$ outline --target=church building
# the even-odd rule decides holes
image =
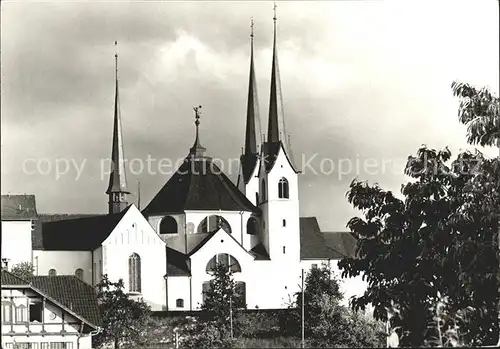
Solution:
[[[7,242],[9,249],[2,249],[2,259],[10,267],[13,261],[20,262],[14,244],[22,252],[23,259],[33,263],[36,275],[75,275],[92,286],[97,284],[105,273],[112,280],[123,279],[126,291],[133,297],[143,298],[155,310],[195,310],[200,308],[211,277],[211,271],[218,262],[230,268],[248,309],[273,309],[286,307],[292,296],[300,288],[302,271],[321,266],[322,262],[330,262],[333,270],[338,272],[337,261],[346,256],[354,256],[356,240],[349,232],[322,232],[315,217],[299,217],[299,183],[300,169],[295,162],[289,135],[286,129],[278,59],[276,18],[275,14],[267,139],[262,138],[254,63],[253,27],[250,48],[250,66],[244,147],[238,179],[236,184],[217,166],[202,143],[200,128],[201,107],[195,108],[195,133],[194,142],[181,165],[142,211],[128,201],[128,191],[120,110],[118,77],[116,72],[113,139],[111,157],[113,166],[107,190],[109,213],[101,215],[45,215],[37,213],[34,203],[24,206],[15,195],[2,195],[2,230],[16,229],[11,234],[2,234],[2,247]],[[348,297],[363,293],[366,286],[360,278],[342,280],[342,289]],[[18,223],[28,220],[29,224]]]

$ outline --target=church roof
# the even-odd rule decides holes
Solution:
[[[206,157],[199,158],[188,156],[183,163],[143,211],[144,216],[158,215],[168,213],[180,213],[186,210],[214,210],[259,212],[259,209],[250,202],[238,189],[233,183],[210,158]]]
[[[104,240],[108,237],[121,219],[126,213],[130,207],[118,213],[103,215],[85,216],[76,218],[74,215],[69,215],[70,219],[57,219],[64,218],[64,215],[57,215],[44,217],[35,227],[32,239],[33,243],[33,249],[44,250],[84,251],[91,251],[99,247]],[[43,219],[49,219],[53,218],[56,220],[43,222]]]
[[[252,254],[255,256],[256,260],[270,260],[270,258],[268,253],[266,250],[265,246],[261,243],[259,243],[250,250],[251,254]]]
[[[166,254],[167,262],[167,276],[190,276],[189,257],[185,254],[171,248],[167,247],[167,256]]]
[[[12,195],[1,195],[1,220],[35,220],[37,217],[35,195]]]
[[[301,249],[300,253],[301,259],[341,259],[345,257],[355,257],[356,240],[350,232],[321,232],[318,222],[316,217],[300,217],[300,235]]]
[[[2,287],[28,287],[46,297],[50,300],[57,303],[68,311],[81,318],[93,327],[98,326],[101,322],[96,295],[94,288],[90,285],[73,276],[34,276],[23,279],[5,270],[1,270],[1,281]]]
[[[100,216],[104,216],[104,214],[38,214],[38,219],[33,222],[34,227],[32,231],[32,248],[35,250],[43,250],[43,243],[42,226],[46,223],[59,221],[93,217]]]

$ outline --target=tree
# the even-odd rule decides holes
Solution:
[[[383,344],[382,337],[383,325],[361,313],[357,313],[340,304],[343,297],[338,280],[332,272],[329,264],[323,264],[321,268],[312,269],[307,275],[305,282],[304,297],[304,312],[305,338],[311,347],[377,347]],[[301,320],[299,315],[302,304],[302,295],[300,291],[296,294],[295,307],[295,312],[291,313],[293,317],[286,326],[297,334],[300,330]]]
[[[393,193],[357,180],[352,181],[347,197],[350,203],[362,212],[364,218],[354,217],[347,224],[358,240],[358,259],[346,258],[339,265],[345,275],[354,276],[363,273],[369,285],[367,291],[352,302],[354,309],[363,308],[370,303],[375,306],[375,317],[387,321],[387,310],[394,310],[393,325],[399,326],[402,345],[419,346],[431,343],[445,343],[441,335],[456,332],[457,340],[468,345],[483,345],[496,343],[498,336],[498,324],[496,320],[498,255],[496,246],[498,242],[500,194],[500,159],[487,159],[478,151],[461,153],[450,164],[451,152],[447,149],[438,151],[422,146],[415,156],[409,157],[405,172],[413,180],[401,187],[404,200],[396,198]],[[463,97],[459,110],[460,121],[468,125],[468,140],[474,144],[491,145],[498,139],[498,99],[485,89],[478,91],[465,84],[453,84],[455,94]]]
[[[482,146],[492,146],[496,143],[499,149],[499,161],[500,159],[500,121],[499,110],[500,103],[498,97],[493,95],[488,89],[484,88],[479,90],[468,84],[457,82],[452,82],[452,88],[453,92],[460,100],[458,116],[459,116],[459,121],[468,127],[468,142],[471,144],[479,144]],[[500,231],[495,238],[494,236],[493,244],[500,248]],[[500,324],[500,309],[499,307],[498,318]],[[500,346],[500,337],[499,335],[497,345]],[[500,273],[500,266],[498,270]]]
[[[122,278],[117,282],[111,282],[105,274],[101,281],[97,286],[98,294],[97,294],[102,321],[102,332],[95,337],[96,345],[100,347],[111,342],[114,342],[114,348],[118,348],[123,343],[140,343],[144,334],[151,314],[149,306],[142,299],[138,300],[130,299],[124,291],[124,286]]]
[[[246,308],[245,302],[242,296],[238,291],[230,269],[227,265],[218,263],[212,271],[212,278],[209,283],[208,289],[204,291],[204,301],[201,308],[205,316],[204,319],[208,321],[212,321],[216,323],[218,328],[225,334],[229,334],[231,330],[231,323],[235,316],[237,310]]]
[[[232,348],[232,329],[233,321],[236,317],[237,310],[242,309],[246,307],[243,296],[237,289],[230,268],[226,265],[221,263],[217,263],[211,272],[212,278],[209,283],[208,287],[204,292],[204,301],[201,307],[201,313],[199,319],[194,320],[185,333],[185,339],[182,345],[183,348]]]
[[[32,263],[28,262],[21,262],[14,265],[13,265],[10,272],[15,275],[23,279],[28,278],[34,276],[34,267]]]

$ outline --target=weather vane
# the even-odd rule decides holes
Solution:
[[[274,12],[274,16],[273,20],[275,21],[277,20],[277,16],[276,12],[277,6],[275,1],[274,4],[273,8]]]
[[[193,108],[193,109],[195,112],[195,124],[197,127],[200,123],[199,119],[200,117],[201,111],[199,110],[203,107],[200,105],[198,106]]]
[[[251,35],[250,35],[253,39],[254,35],[254,19],[255,18],[251,17],[251,27],[250,25],[251,29]]]

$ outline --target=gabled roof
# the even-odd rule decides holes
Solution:
[[[48,299],[91,326],[95,328],[101,323],[96,293],[93,287],[74,276],[34,276],[22,279],[5,270],[1,270],[1,275],[2,287],[11,288],[28,287]]]
[[[354,257],[356,246],[356,239],[348,232],[335,232],[321,233],[316,217],[300,217],[300,236],[301,248],[300,253],[301,259],[341,259],[345,257]]]
[[[65,275],[59,276],[34,276],[27,279],[33,286],[60,303],[92,324],[98,326],[101,321],[95,289],[91,286],[75,276]]]
[[[46,250],[83,251],[92,251],[99,247],[111,233],[123,216],[128,212],[131,205],[124,210],[118,213],[103,215],[52,221],[41,224],[41,249]]]
[[[160,215],[167,213],[179,213],[189,210],[214,210],[260,212],[260,210],[249,201],[238,189],[233,183],[210,158],[198,158],[189,156],[158,193],[143,211],[144,216]]]
[[[35,195],[1,195],[1,220],[35,220],[37,217]]]
[[[289,164],[295,173],[300,173],[295,164],[292,156],[290,146],[288,151],[282,141],[277,141],[279,142],[275,142],[269,143],[270,142],[263,143],[262,148],[262,154],[264,162],[265,167],[264,168],[267,173],[271,171],[278,157],[280,149],[283,149],[284,154]]]

